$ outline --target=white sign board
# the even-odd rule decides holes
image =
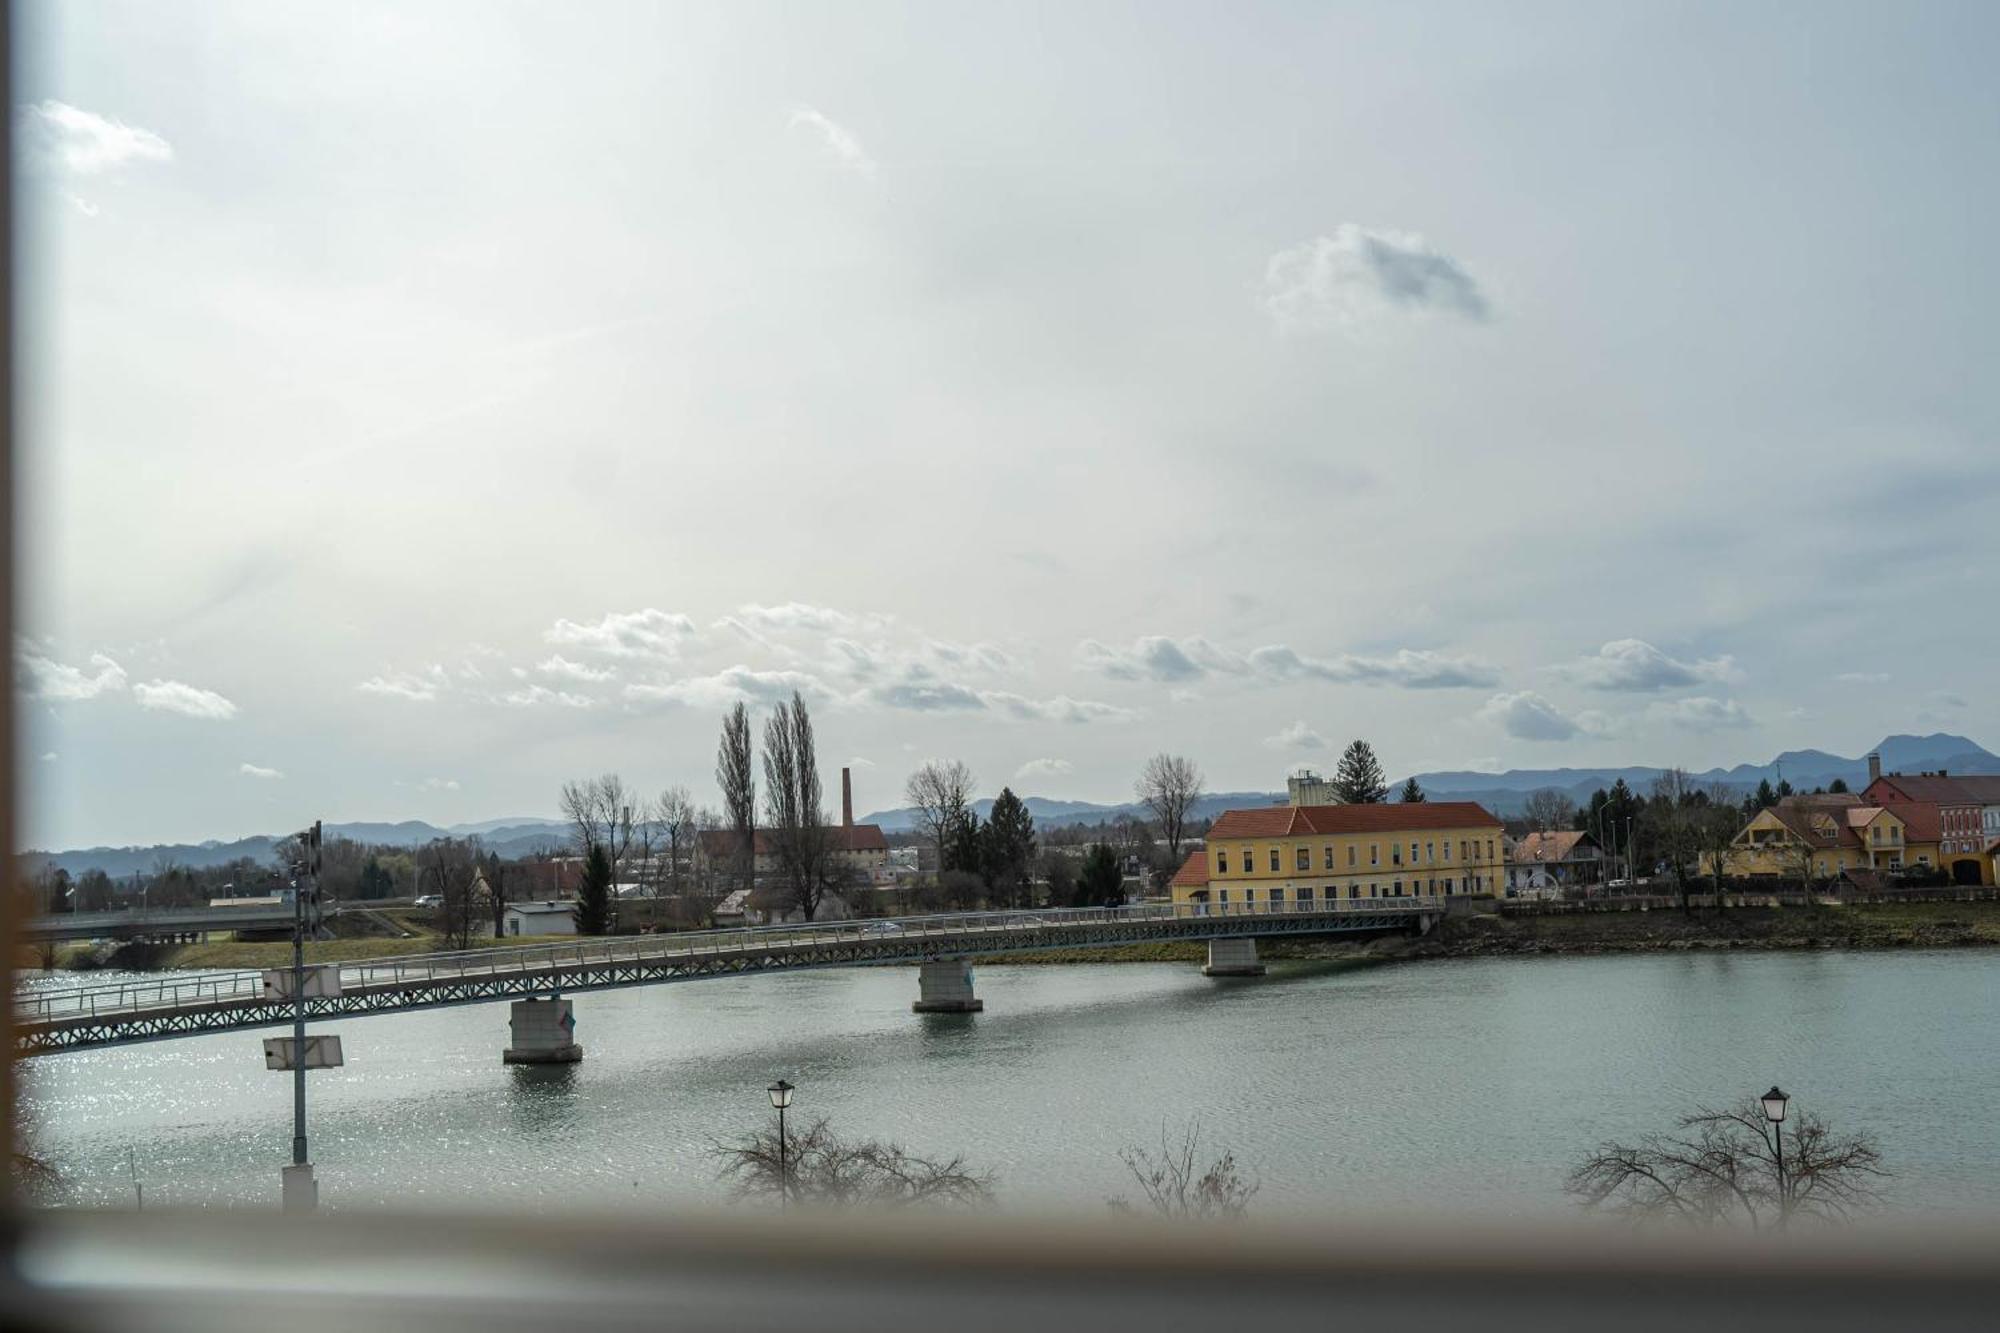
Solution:
[[[339,1035],[308,1036],[304,1039],[305,1069],[336,1068],[345,1064]],[[263,1041],[267,1070],[291,1070],[298,1067],[296,1052],[298,1042],[292,1038],[268,1038]]]
[[[304,998],[338,998],[343,994],[339,966],[311,967],[304,971]],[[267,1003],[291,999],[293,994],[294,973],[292,969],[273,969],[262,972],[263,998]]]

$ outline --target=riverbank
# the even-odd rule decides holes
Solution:
[[[1883,949],[2000,946],[2000,902],[1979,901],[1698,910],[1690,916],[1671,910],[1523,917],[1488,915],[1448,918],[1422,940],[1398,936],[1359,941],[1339,936],[1265,938],[1259,941],[1259,954],[1267,960],[1403,960],[1744,949]],[[104,967],[136,971],[252,969],[288,966],[292,947],[285,941],[222,941],[163,945],[126,944],[109,950],[74,947],[58,958],[58,967],[81,971]],[[412,917],[395,918],[411,932],[400,938],[375,935],[314,942],[307,947],[308,962],[330,963],[438,952],[445,945]],[[1206,959],[1205,943],[1164,942],[1111,948],[1060,950],[1006,956],[1008,964],[1039,965],[1141,962],[1198,962]],[[517,946],[521,940],[475,939],[473,948]]]
[[[1398,936],[1358,941],[1336,936],[1264,938],[1257,945],[1264,960],[1405,960],[1746,949],[1771,950],[1852,949],[1860,950],[2000,946],[2000,903],[1985,901],[1699,910],[1690,915],[1664,910],[1512,918],[1493,915],[1448,918],[1422,939]],[[1115,949],[1067,950],[1010,956],[1007,963],[1160,962],[1202,961],[1207,956],[1205,943],[1142,944]]]

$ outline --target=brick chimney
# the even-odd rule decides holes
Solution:
[[[1880,753],[1870,753],[1867,758],[1870,786],[1880,779],[1882,770]]]
[[[842,828],[852,828],[854,824],[850,768],[842,767]]]

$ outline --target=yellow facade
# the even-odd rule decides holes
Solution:
[[[1833,807],[1796,814],[1816,834],[1809,843],[1772,809],[1762,810],[1739,832],[1722,868],[1723,875],[1799,879],[1802,855],[1809,858],[1811,878],[1830,879],[1849,869],[1897,870],[1920,865],[1939,865],[1939,843],[1911,839],[1906,822],[1890,809],[1858,807],[1852,820],[1848,809]],[[1702,873],[1713,873],[1712,857],[1703,857]],[[1852,840],[1843,835],[1851,826]]]
[[[1207,883],[1175,883],[1172,892],[1175,903],[1206,902],[1214,906],[1324,901],[1329,897],[1358,900],[1404,896],[1495,894],[1504,892],[1505,854],[1501,824],[1470,823],[1457,827],[1327,834],[1302,833],[1255,837],[1211,837],[1207,847]]]

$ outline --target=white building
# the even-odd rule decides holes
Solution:
[[[566,901],[549,902],[520,902],[507,904],[503,919],[504,932],[509,937],[552,936],[568,936],[576,934],[573,903]]]

